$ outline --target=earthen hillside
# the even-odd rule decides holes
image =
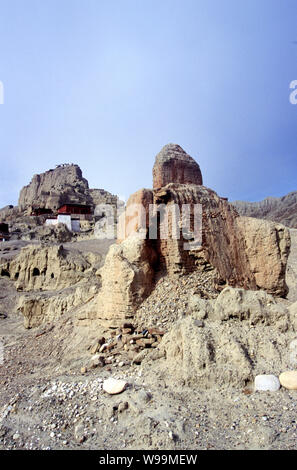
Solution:
[[[120,236],[118,240],[99,238],[101,226],[90,227],[84,236],[74,237],[60,225],[56,235],[44,235],[43,218],[26,215],[35,200],[54,209],[61,201],[90,202],[92,194],[78,167],[63,167],[35,178],[22,192],[18,209],[6,209],[5,216],[16,231],[11,239],[0,243],[0,339],[4,354],[0,370],[0,449],[7,449],[225,449],[294,449],[296,445],[297,343],[297,231],[276,222],[240,215],[234,206],[204,185],[199,164],[178,145],[169,144],[157,155],[154,167],[152,188],[141,189],[130,196],[119,222]],[[188,228],[174,218],[185,206],[189,209]],[[200,224],[194,225],[197,206]],[[167,219],[168,236],[162,236]],[[59,173],[68,174],[65,183]]]

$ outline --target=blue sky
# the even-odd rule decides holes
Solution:
[[[0,81],[4,83],[5,101],[0,107],[0,206],[17,203],[19,189],[30,181],[32,176],[64,162],[78,163],[91,187],[103,188],[125,197],[140,188],[152,186],[152,168],[155,156],[167,142],[177,143],[199,162],[206,186],[231,199],[260,200],[267,196],[280,196],[297,189],[297,107],[289,103],[290,82],[297,79],[297,8],[297,0],[25,0],[0,0]]]

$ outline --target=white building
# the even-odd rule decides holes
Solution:
[[[57,225],[61,223],[65,224],[67,227],[69,231],[76,232],[80,232],[80,220],[75,218],[73,218],[69,215],[60,214],[56,217],[47,219],[45,223],[47,225]]]

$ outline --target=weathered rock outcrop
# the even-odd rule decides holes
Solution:
[[[165,335],[161,344],[154,354],[157,358],[164,357],[158,365],[165,377],[170,376],[176,383],[180,382],[193,386],[197,390],[215,388],[227,388],[231,386],[243,388],[253,383],[253,378],[258,374],[282,370],[286,365],[288,358],[283,355],[283,351],[286,350],[287,342],[284,334],[280,335],[278,330],[272,328],[263,330],[266,327],[253,328],[242,322],[234,323],[229,321],[224,323],[214,322],[209,322],[202,328],[191,316],[177,322],[169,333]],[[148,367],[151,365],[144,362],[143,367]],[[262,340],[265,334],[265,341]],[[291,332],[290,337],[294,337]]]
[[[68,202],[85,203],[91,201],[86,195],[89,189],[87,180],[82,177],[82,173],[78,165],[66,165],[47,171],[44,173],[34,175],[30,184],[21,190],[18,203],[21,210],[23,210],[36,205],[39,207],[44,207],[50,209],[55,210],[62,204]]]
[[[34,175],[31,182],[21,190],[19,198],[19,208],[22,211],[36,207],[50,209],[54,211],[60,206],[65,203],[72,203],[89,204],[95,206],[102,203],[116,206],[118,201],[117,197],[102,189],[89,189],[88,181],[82,176],[82,171],[78,165],[70,164],[68,165],[61,165],[44,173]]]
[[[109,321],[113,324],[117,325],[122,319],[133,317],[137,308],[140,304],[150,293],[153,287],[154,271],[153,269],[155,256],[154,250],[144,240],[131,236],[119,245],[115,244],[111,246],[105,260],[105,263],[98,273],[101,277],[102,281],[102,286],[101,291],[98,297],[97,308],[97,314],[99,318]]]
[[[119,227],[118,230],[119,237],[118,241],[120,242],[129,237],[129,235],[137,232],[141,230],[147,231],[146,230],[149,226],[149,211],[150,205],[152,205],[154,201],[153,191],[149,189],[141,189],[136,192],[130,196],[127,202],[126,206],[126,210],[121,214]]]
[[[164,146],[160,153],[156,157],[155,163],[153,169],[153,187],[154,189],[163,187],[170,183],[193,184],[202,185],[202,175],[199,166],[196,161],[185,152],[179,145],[173,144],[169,144]]]
[[[50,291],[63,289],[83,281],[87,281],[92,274],[94,275],[96,265],[99,266],[102,256],[91,253],[82,255],[79,251],[74,253],[64,249],[62,245],[58,246],[51,246],[31,245],[22,249],[19,255],[11,261],[0,266],[0,274],[8,276],[15,281],[15,285],[18,290],[28,291],[37,290]]]
[[[168,275],[185,274],[198,270],[204,271],[214,270],[217,277],[217,286],[221,291],[226,285],[248,289],[263,289],[274,295],[285,296],[288,290],[285,279],[287,261],[290,248],[290,237],[288,229],[281,225],[239,216],[234,207],[210,189],[203,186],[200,169],[196,162],[178,146],[171,144],[163,149],[157,157],[153,172],[154,178],[154,190],[143,189],[133,194],[128,201],[125,214],[122,219],[127,224],[119,237],[124,239],[121,244],[111,247],[102,271],[103,286],[100,300],[103,318],[113,319],[115,323],[120,319],[131,316],[153,287],[154,277],[158,271]],[[149,205],[155,206],[152,213]]]
[[[196,231],[201,231],[201,247],[186,250],[186,244],[192,241],[185,238],[185,231],[180,228],[179,239],[175,239],[172,235],[172,224],[169,224],[168,237],[163,239],[158,238],[157,243],[161,269],[165,269],[170,274],[177,272],[189,272],[195,270],[200,263],[209,263],[217,269],[222,281],[234,285],[238,284],[248,288],[256,287],[245,252],[242,238],[238,232],[236,224],[237,213],[230,205],[213,191],[203,186],[193,185],[170,184],[158,191],[154,191],[154,201],[156,205],[164,204],[169,208],[175,204],[182,215],[184,205],[189,205],[192,213],[194,205],[201,205],[202,215],[201,219],[197,221]],[[188,232],[193,231],[194,227],[188,227]],[[193,239],[200,233],[193,233]]]
[[[290,231],[281,224],[276,224],[270,221],[258,220],[253,218],[243,217],[237,217],[236,222],[239,233],[243,235],[245,252],[248,260],[249,268],[255,280],[257,288],[264,289],[268,292],[276,295],[283,296],[287,294],[288,290],[286,282],[286,269],[288,257],[290,249]]]
[[[160,356],[164,355],[164,373],[175,377],[176,382],[182,381],[185,384],[194,386],[198,390],[210,388],[214,386],[219,386],[223,388],[226,385],[244,386],[252,378],[252,364],[250,358],[247,356],[244,344],[239,341],[237,336],[226,326],[225,328],[220,327],[220,335],[217,326],[214,322],[206,327],[201,328],[191,316],[177,322],[168,334],[164,337],[160,347]]]
[[[8,205],[0,209],[0,222],[5,221],[8,216],[12,213],[13,207],[12,205]]]
[[[73,289],[67,289],[64,291],[59,291],[53,294],[42,293],[38,294],[34,293],[25,294],[19,299],[18,306],[18,311],[21,312],[24,318],[24,324],[25,328],[34,328],[46,323],[56,322],[61,316],[81,306],[84,306],[93,299],[98,292],[99,286],[86,283],[82,284]]]
[[[201,185],[172,183],[158,190],[141,190],[130,197],[127,204],[126,229],[126,236],[138,231],[147,229],[147,235],[149,239],[151,227],[154,223],[158,224],[158,236],[155,243],[159,261],[158,269],[166,272],[170,275],[179,272],[190,272],[208,264],[217,270],[219,277],[218,282],[222,285],[226,284],[243,287],[249,289],[264,289],[275,295],[284,295],[288,292],[285,280],[286,267],[290,246],[290,238],[289,231],[283,226],[272,222],[243,217],[239,217],[235,209],[226,200],[221,198],[213,191]],[[160,237],[160,227],[163,222],[167,224],[167,217],[161,217],[161,222],[151,219],[151,226],[148,221],[148,206],[151,202],[157,207],[165,206],[168,216],[168,232],[165,238]],[[202,217],[197,222],[196,231],[201,231],[201,247],[188,249],[186,247],[190,240],[186,238],[191,236],[199,238],[199,233],[194,233],[193,211],[194,205],[201,205]],[[189,219],[187,231],[184,227],[178,227],[178,237],[174,232],[176,228],[174,208],[178,207],[178,212],[182,218],[185,204],[190,206],[192,215]],[[143,204],[143,210],[146,214],[134,213],[132,209],[134,204]]]
[[[15,207],[11,205],[10,205],[0,209],[0,222],[14,222],[19,216],[20,215],[20,211],[19,207]]]
[[[197,294],[191,297],[189,303],[190,310],[193,317],[199,320],[209,319],[212,321],[218,321],[223,322],[231,320],[236,321],[246,321],[252,326],[258,325],[273,326],[284,332],[288,329],[290,322],[290,313],[285,306],[276,301],[273,296],[262,290],[254,291],[238,288],[226,287],[220,294],[215,301],[202,299]]]
[[[232,203],[239,213],[241,215],[263,219],[269,220],[283,224],[288,227],[297,228],[297,191],[294,191],[280,198],[269,197],[259,202],[254,202],[234,201]]]

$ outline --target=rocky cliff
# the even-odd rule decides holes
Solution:
[[[234,201],[232,203],[239,213],[241,215],[263,219],[272,220],[272,221],[281,223],[288,227],[297,228],[297,191],[288,194],[280,198],[269,197],[259,202],[254,202]]]
[[[121,243],[111,248],[101,271],[104,286],[98,298],[98,315],[105,320],[110,320],[112,324],[133,316],[140,305],[154,287],[154,282],[159,274],[166,276],[184,275],[197,272],[206,273],[212,270],[216,289],[221,290],[226,285],[254,290],[263,289],[269,293],[279,296],[285,296],[288,290],[285,279],[286,268],[290,247],[290,231],[282,225],[271,222],[240,216],[234,207],[210,189],[203,186],[199,165],[178,146],[171,144],[162,149],[161,153],[157,155],[153,173],[154,179],[154,190],[143,189],[131,195],[121,221]],[[185,207],[189,209],[188,227],[182,226]],[[195,227],[195,211],[198,207],[201,211],[200,225]],[[197,241],[201,237],[200,243],[189,248],[189,243]],[[149,215],[151,208],[155,213],[151,219]],[[181,217],[176,221],[176,213],[180,213]]]
[[[18,203],[21,211],[37,207],[50,209],[54,211],[60,206],[65,203],[75,203],[96,205],[103,203],[111,204],[116,206],[118,198],[110,193],[102,189],[90,189],[88,182],[82,175],[82,171],[78,165],[71,164],[67,165],[59,165],[54,169],[49,170],[44,173],[34,175],[30,183],[21,190]]]

